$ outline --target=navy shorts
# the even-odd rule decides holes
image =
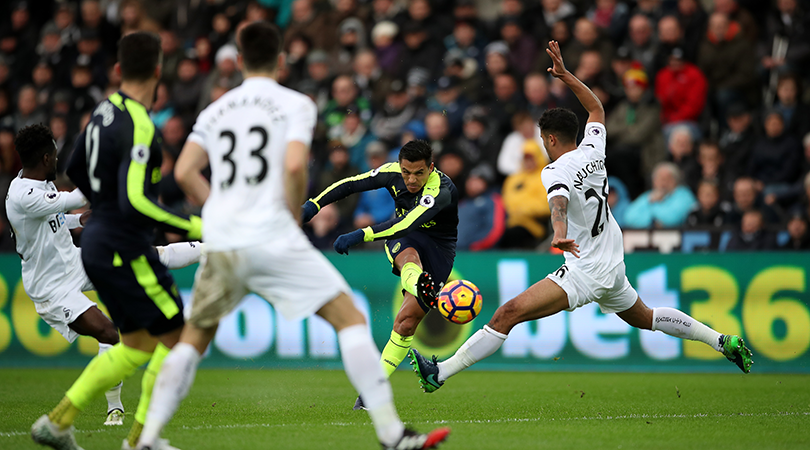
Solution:
[[[385,250],[392,267],[394,275],[400,276],[400,272],[394,263],[397,255],[407,248],[414,248],[419,255],[423,269],[429,273],[439,288],[445,284],[452,271],[455,255],[455,247],[450,245],[441,245],[435,240],[424,234],[417,231],[413,232],[402,238],[385,241]],[[431,309],[417,297],[417,301],[422,309],[426,312]]]
[[[102,239],[89,239],[83,235],[82,259],[85,270],[100,298],[107,308],[114,323],[121,333],[127,333],[145,329],[155,337],[182,327],[184,323],[182,302],[173,279],[169,271],[159,260],[157,251],[149,245],[139,249],[115,250]]]

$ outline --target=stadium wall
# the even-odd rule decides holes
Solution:
[[[810,254],[790,253],[683,254],[633,253],[626,258],[628,276],[647,305],[676,307],[722,332],[743,335],[754,353],[754,372],[783,372],[810,373],[810,295],[806,281],[810,268]],[[662,334],[633,329],[614,315],[603,315],[596,304],[516,327],[500,351],[473,368],[481,370],[583,371],[734,372],[738,369],[702,343],[686,342]],[[211,367],[274,368],[340,368],[336,335],[324,321],[316,317],[296,322],[287,321],[262,299],[250,295],[221,325],[203,366]],[[471,280],[480,287],[485,302],[479,318],[464,326],[453,325],[432,312],[421,326],[413,344],[422,351],[446,357],[489,319],[497,307],[563,264],[561,256],[527,253],[471,253],[458,255],[453,277]],[[81,338],[71,345],[41,320],[21,284],[19,258],[0,254],[0,366],[83,366],[97,351],[97,343],[91,338]],[[368,317],[375,340],[381,348],[387,340],[401,297],[398,277],[393,276],[383,252],[355,252],[347,257],[328,255],[353,288],[355,302]],[[189,300],[195,267],[174,272],[185,301]]]

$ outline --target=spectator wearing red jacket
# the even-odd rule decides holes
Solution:
[[[679,125],[685,125],[689,127],[694,139],[699,139],[701,134],[697,122],[705,106],[708,86],[705,76],[697,66],[683,59],[683,49],[675,48],[671,53],[667,65],[657,73],[655,83],[655,95],[661,105],[661,120],[666,138],[671,129]]]

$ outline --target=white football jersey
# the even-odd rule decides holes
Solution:
[[[569,200],[567,212],[568,220],[567,239],[573,239],[579,245],[580,259],[568,252],[565,253],[566,264],[572,267],[576,267],[597,280],[607,275],[618,265],[623,262],[623,241],[621,231],[611,213],[607,203],[609,189],[605,165],[606,129],[601,123],[591,122],[586,125],[584,138],[576,150],[566,153],[545,167],[541,173],[543,183],[547,191],[549,200],[556,196],[563,196]]]
[[[11,181],[6,199],[6,208],[16,246],[16,250],[22,260],[22,278],[25,291],[34,302],[44,301],[68,281],[84,277],[80,248],[75,247],[69,230],[80,226],[79,214],[65,215],[65,212],[85,205],[87,201],[78,189],[71,192],[59,192],[52,182],[42,181],[24,178],[21,175]]]
[[[310,147],[317,118],[317,107],[307,96],[281,86],[273,79],[262,77],[251,77],[200,112],[189,139],[204,148],[208,154],[211,170],[211,192],[202,210],[203,228],[203,239],[210,251],[234,250],[289,237],[291,233],[302,233],[286,202],[283,181],[285,157],[288,143],[298,141]]]

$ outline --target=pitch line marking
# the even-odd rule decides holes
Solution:
[[[810,412],[779,412],[777,413],[748,413],[726,414],[708,414],[704,413],[692,414],[632,414],[612,416],[590,416],[559,418],[538,417],[532,418],[480,419],[468,420],[455,420],[421,421],[407,422],[413,424],[437,425],[458,424],[483,424],[514,423],[550,421],[611,420],[646,419],[714,418],[754,417],[810,416]],[[270,424],[266,423],[263,424],[240,424],[218,425],[181,426],[177,429],[190,431],[205,430],[295,427],[315,425],[311,423]],[[370,426],[371,422],[331,422],[322,424],[319,426],[334,426],[338,427],[357,426]],[[112,427],[91,430],[76,430],[76,434],[87,433],[104,433],[118,430]],[[14,431],[10,432],[0,432],[0,437],[13,437],[30,435],[30,431]]]

